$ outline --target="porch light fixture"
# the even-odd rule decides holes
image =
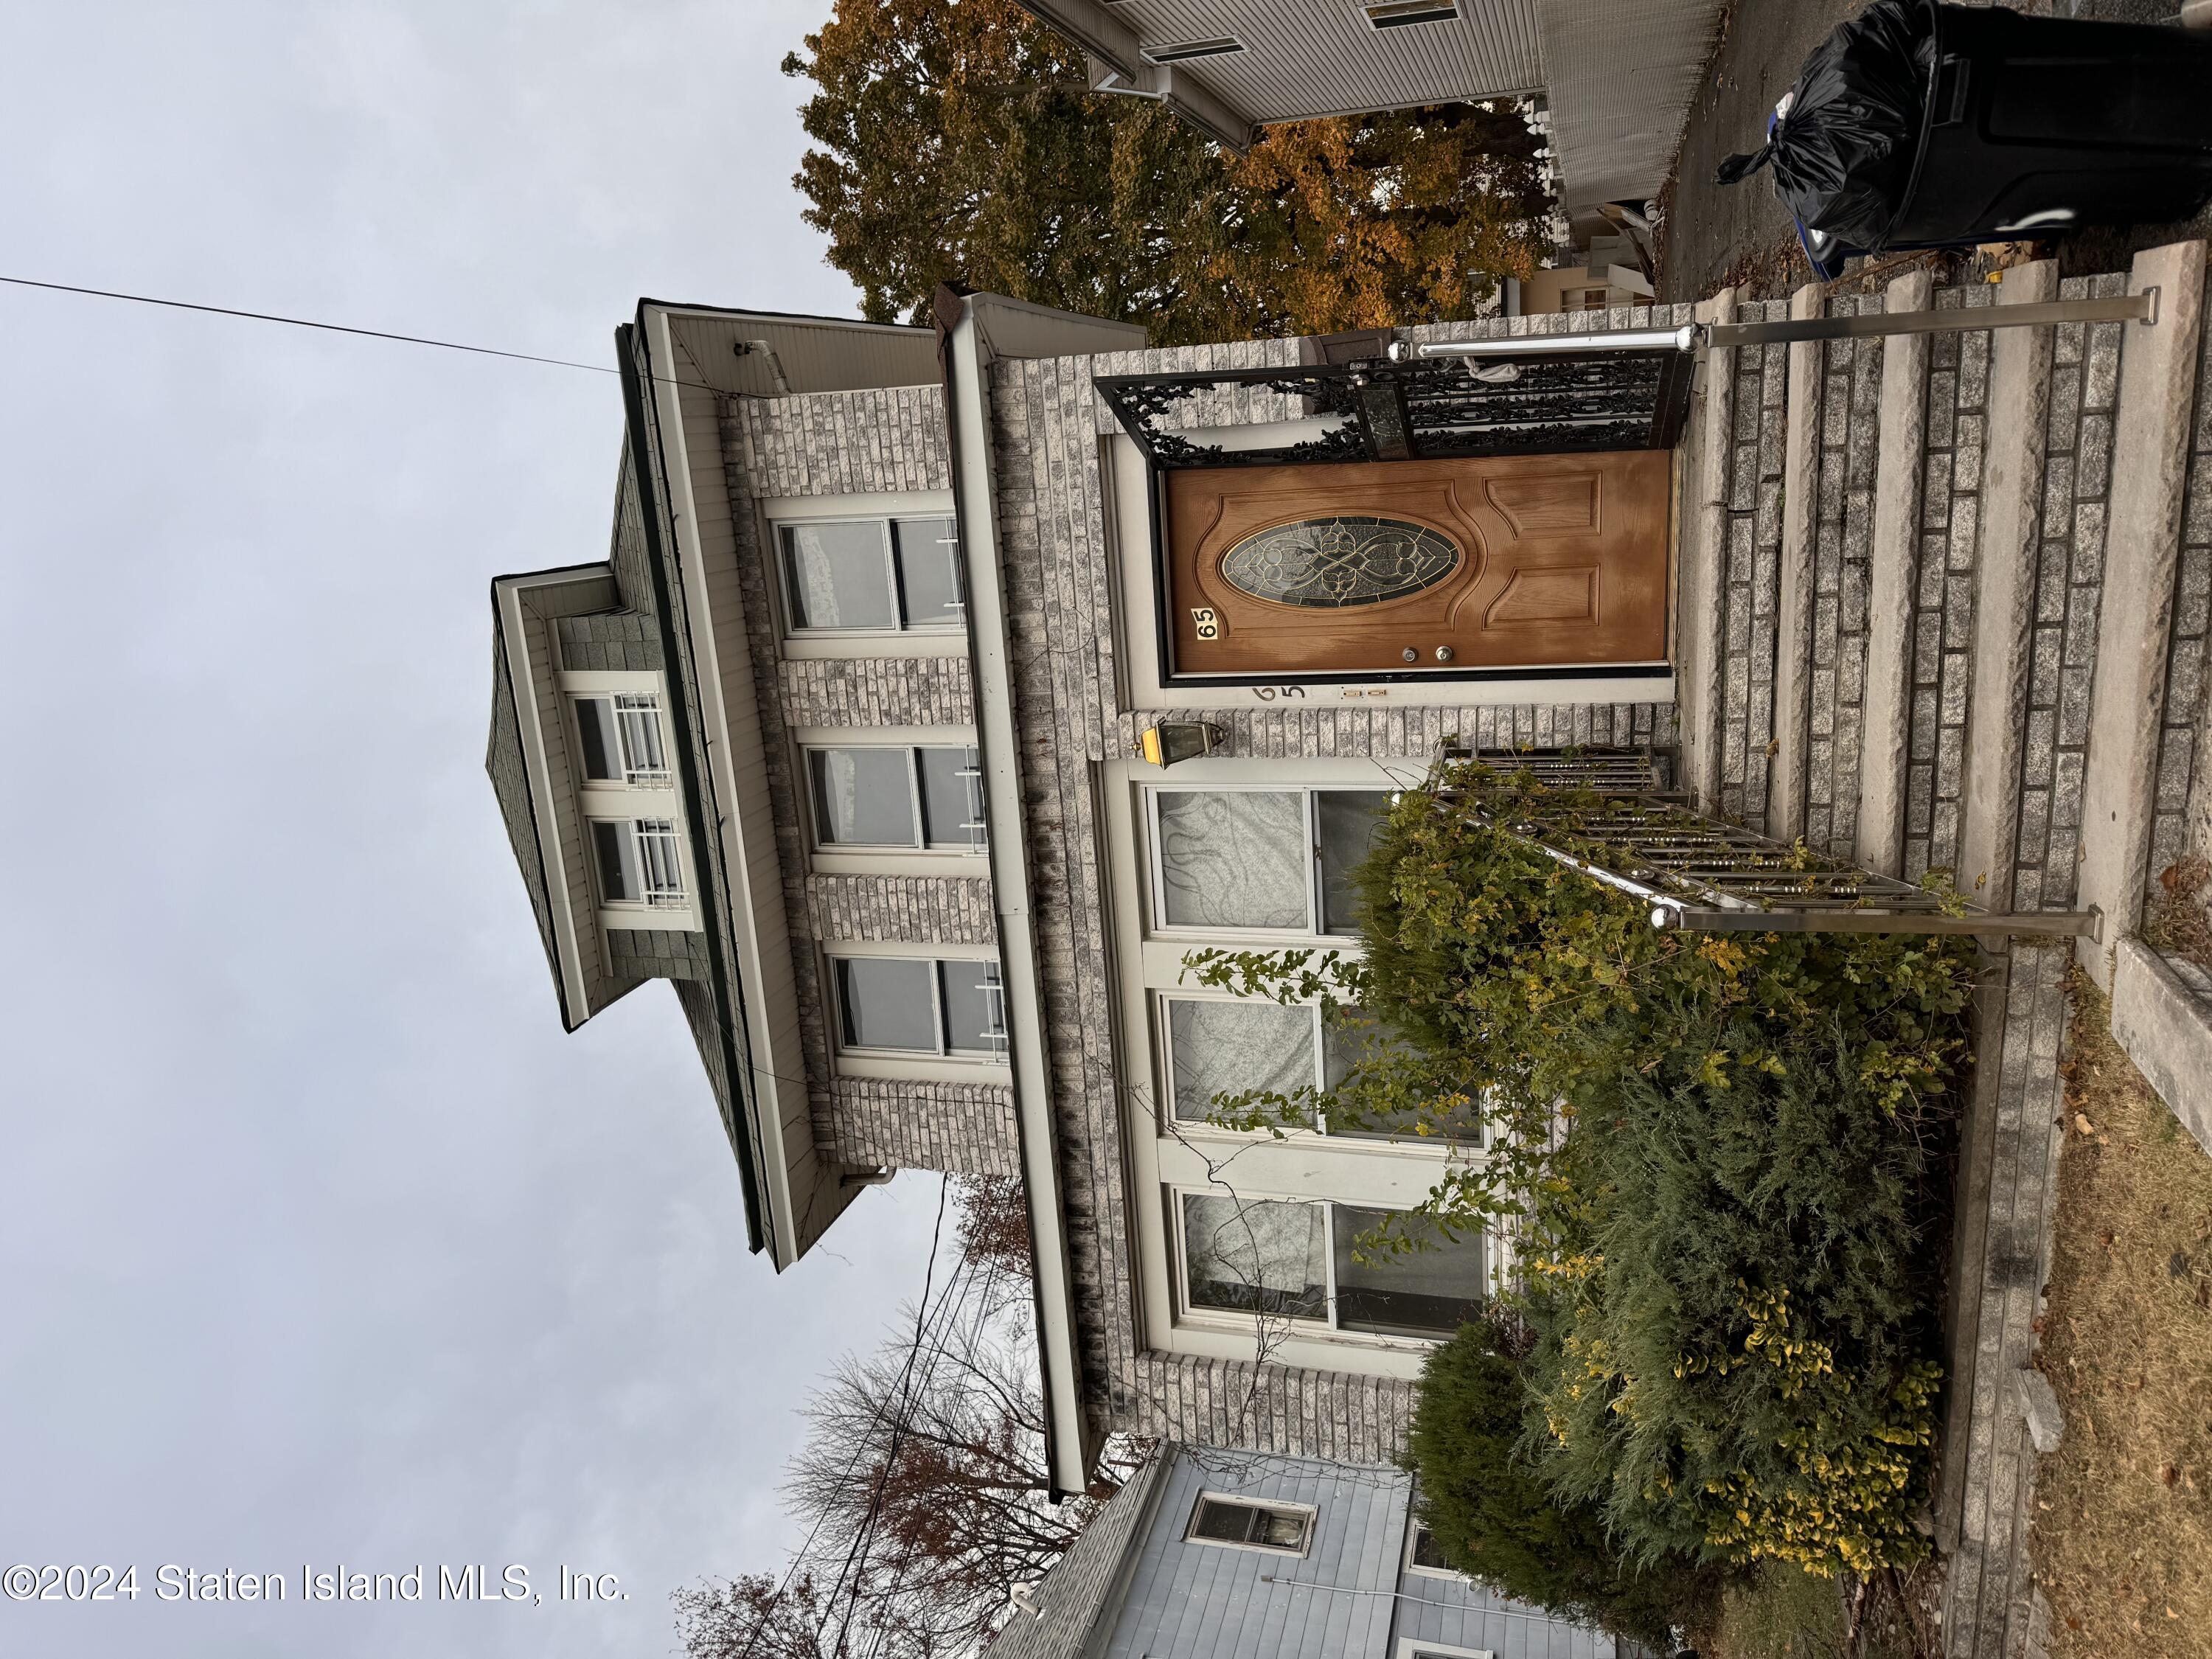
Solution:
[[[1205,721],[1175,721],[1159,723],[1142,732],[1136,744],[1136,755],[1148,763],[1164,768],[1182,761],[1202,757],[1216,752],[1226,744],[1226,734],[1221,727]]]

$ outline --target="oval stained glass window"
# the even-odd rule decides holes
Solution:
[[[1460,566],[1462,550],[1442,533],[1415,523],[1376,516],[1338,515],[1304,520],[1258,531],[1234,544],[1224,556],[1219,569],[1224,580],[1250,597],[1280,604],[1310,608],[1343,608],[1377,603],[1416,593],[1447,578]]]

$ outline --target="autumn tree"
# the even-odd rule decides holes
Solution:
[[[805,1409],[809,1431],[788,1469],[783,1495],[801,1543],[782,1579],[751,1575],[702,1583],[676,1594],[679,1625],[689,1659],[924,1659],[975,1652],[1006,1617],[1012,1588],[1041,1579],[1121,1482],[1135,1451],[1112,1442],[1088,1491],[1058,1504],[1051,1503],[1037,1359],[1025,1322],[1030,1303],[1026,1216],[1018,1182],[977,1180],[960,1182],[959,1259],[942,1292],[896,1337],[866,1358],[848,1357]]]
[[[1340,330],[1475,315],[1495,294],[1494,276],[1528,274],[1550,239],[1550,210],[1538,139],[1514,103],[1464,104],[1272,126],[1245,156],[1233,156],[1152,100],[1090,94],[1080,52],[1006,0],[839,0],[834,16],[782,65],[815,87],[800,113],[812,143],[794,182],[811,203],[804,216],[830,237],[830,261],[858,283],[870,319],[923,320],[929,295],[946,280],[1098,316],[1141,322],[1159,343]]]

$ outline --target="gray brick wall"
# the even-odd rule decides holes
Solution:
[[[969,664],[963,657],[854,658],[785,661],[779,669],[782,715],[790,726],[858,726],[973,724],[974,715]]]
[[[1880,339],[1830,341],[1825,347],[1819,478],[1814,523],[1813,635],[1810,644],[1806,839],[1809,846],[1849,854],[1856,847],[1863,728],[1875,484],[1883,346]],[[1838,296],[1827,307],[1834,316],[1879,313],[1884,308],[1881,295]]]
[[[1914,601],[1903,874],[1914,881],[1932,868],[1953,868],[1958,854],[1972,633],[1973,570],[1978,550],[1990,350],[1988,333],[1933,336],[1927,392],[1918,578]],[[1938,309],[1988,306],[1996,297],[1988,287],[1943,289],[1935,296]],[[2109,465],[2110,418],[2105,417],[2106,463]]]
[[[859,1165],[875,1164],[976,1175],[1018,1176],[1020,1166],[1012,1090],[1009,1084],[891,1081],[840,1078],[830,1085],[830,1115],[835,1153],[841,1161]]]
[[[1719,815],[1763,830],[1768,805],[1770,748],[1774,739],[1774,693],[1786,425],[1787,347],[1739,348],[1735,352],[1735,425],[1723,577],[1721,694],[1717,711],[1721,741]],[[1786,320],[1787,302],[1747,303],[1740,308],[1740,321]]]
[[[2148,876],[2154,897],[2160,874],[2187,853],[2212,856],[2212,769],[2202,764],[2203,736],[2208,717],[2208,652],[2212,650],[2212,330],[2207,330],[2200,361],[2181,549],[2177,575]]]
[[[1118,428],[1090,384],[1094,374],[1285,364],[1297,361],[1295,340],[994,364],[992,375],[999,520],[1014,647],[1012,665],[1051,1076],[1086,1407],[1093,1430],[1178,1435],[1200,1443],[1376,1461],[1401,1444],[1412,1390],[1405,1384],[1252,1361],[1196,1361],[1145,1349],[1133,1286],[1133,1226],[1124,1177],[1122,1090],[1108,1038],[1116,1022],[1108,971],[1103,840],[1096,794],[1099,764],[1127,753],[1140,720],[1117,705],[1098,436]],[[1673,708],[1650,704],[1437,710],[1341,699],[1333,690],[1266,707],[1180,711],[1224,726],[1230,754],[1263,757],[1365,756],[1416,777],[1447,734],[1472,735],[1477,742],[1671,742]],[[1279,418],[1296,413],[1274,393],[1236,392],[1218,408],[1182,406],[1189,421]],[[1517,333],[1565,325],[1520,319]]]
[[[658,619],[643,611],[627,610],[559,617],[556,622],[562,666],[569,671],[608,672],[659,672],[665,665]]]
[[[950,489],[951,473],[941,389],[932,386],[725,400],[725,455],[744,477],[753,499],[794,496]]]
[[[2030,660],[2015,908],[2070,908],[2075,896],[2092,684],[2105,558],[2106,511],[2123,324],[2068,324],[2057,329],[2037,568],[2037,599]],[[2060,286],[2063,299],[2123,295],[2124,276],[2070,279]]]
[[[722,399],[718,412],[756,694],[762,720],[799,1012],[801,1042],[817,1145],[842,1161],[988,1173],[1012,1173],[1011,1092],[985,1085],[862,1085],[832,1078],[828,1005],[817,941],[827,938],[983,943],[994,939],[987,883],[949,878],[811,877],[787,733],[795,727],[970,724],[974,713],[965,658],[860,658],[785,662],[768,585],[763,500],[776,497],[947,489],[951,486],[941,391],[927,386],[757,399]]]
[[[617,976],[629,979],[662,978],[678,980],[704,980],[709,976],[706,936],[702,933],[680,930],[611,930],[606,935],[611,970]]]
[[[805,923],[815,939],[995,945],[997,931],[988,878],[883,875],[817,874],[806,878]]]
[[[1200,1444],[1273,1451],[1371,1464],[1393,1463],[1403,1451],[1416,1391],[1411,1382],[1281,1365],[1150,1352],[1142,1355],[1119,1382],[1118,1411],[1131,1432],[1188,1439]]]

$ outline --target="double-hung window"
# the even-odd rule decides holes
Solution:
[[[689,902],[684,878],[678,833],[673,819],[642,818],[592,819],[590,827],[602,902],[612,906],[639,906],[650,908],[685,908]]]
[[[1172,1114],[1181,1124],[1202,1125],[1217,1112],[1216,1099],[1260,1091],[1296,1101],[1300,1088],[1336,1091],[1368,1054],[1391,1045],[1389,1035],[1357,1009],[1170,994],[1163,996]],[[1480,1114],[1468,1108],[1448,1111],[1348,1109],[1335,1121],[1324,1115],[1314,1127],[1330,1135],[1366,1139],[1442,1139],[1464,1145],[1480,1145]]]
[[[1304,1554],[1310,1543],[1316,1512],[1308,1505],[1274,1503],[1252,1498],[1205,1493],[1199,1498],[1184,1536],[1188,1541],[1238,1547],[1295,1555]]]
[[[650,787],[668,785],[671,776],[659,696],[652,693],[627,693],[574,697],[585,779],[590,781]]]
[[[1002,1057],[1007,1044],[1003,998],[997,963],[985,958],[913,958],[871,956],[832,957],[831,961],[836,994],[839,1045],[843,1050],[969,1058]]]
[[[787,522],[776,526],[788,627],[793,634],[853,631],[896,632],[959,630],[965,626],[955,522],[947,516]]]
[[[1216,1192],[1182,1192],[1175,1196],[1182,1297],[1188,1312],[1273,1316],[1335,1330],[1426,1339],[1446,1337],[1480,1310],[1486,1289],[1483,1236],[1471,1231],[1455,1241],[1431,1234],[1428,1249],[1363,1261],[1357,1242],[1390,1217],[1386,1210],[1325,1200],[1251,1199]]]
[[[1194,931],[1267,931],[1343,935],[1358,932],[1356,897],[1351,880],[1392,797],[1385,791],[1292,788],[1160,788],[1151,791],[1156,925]]]
[[[976,749],[966,745],[820,747],[806,750],[817,845],[837,848],[933,848],[974,851],[985,844],[981,777]]]

